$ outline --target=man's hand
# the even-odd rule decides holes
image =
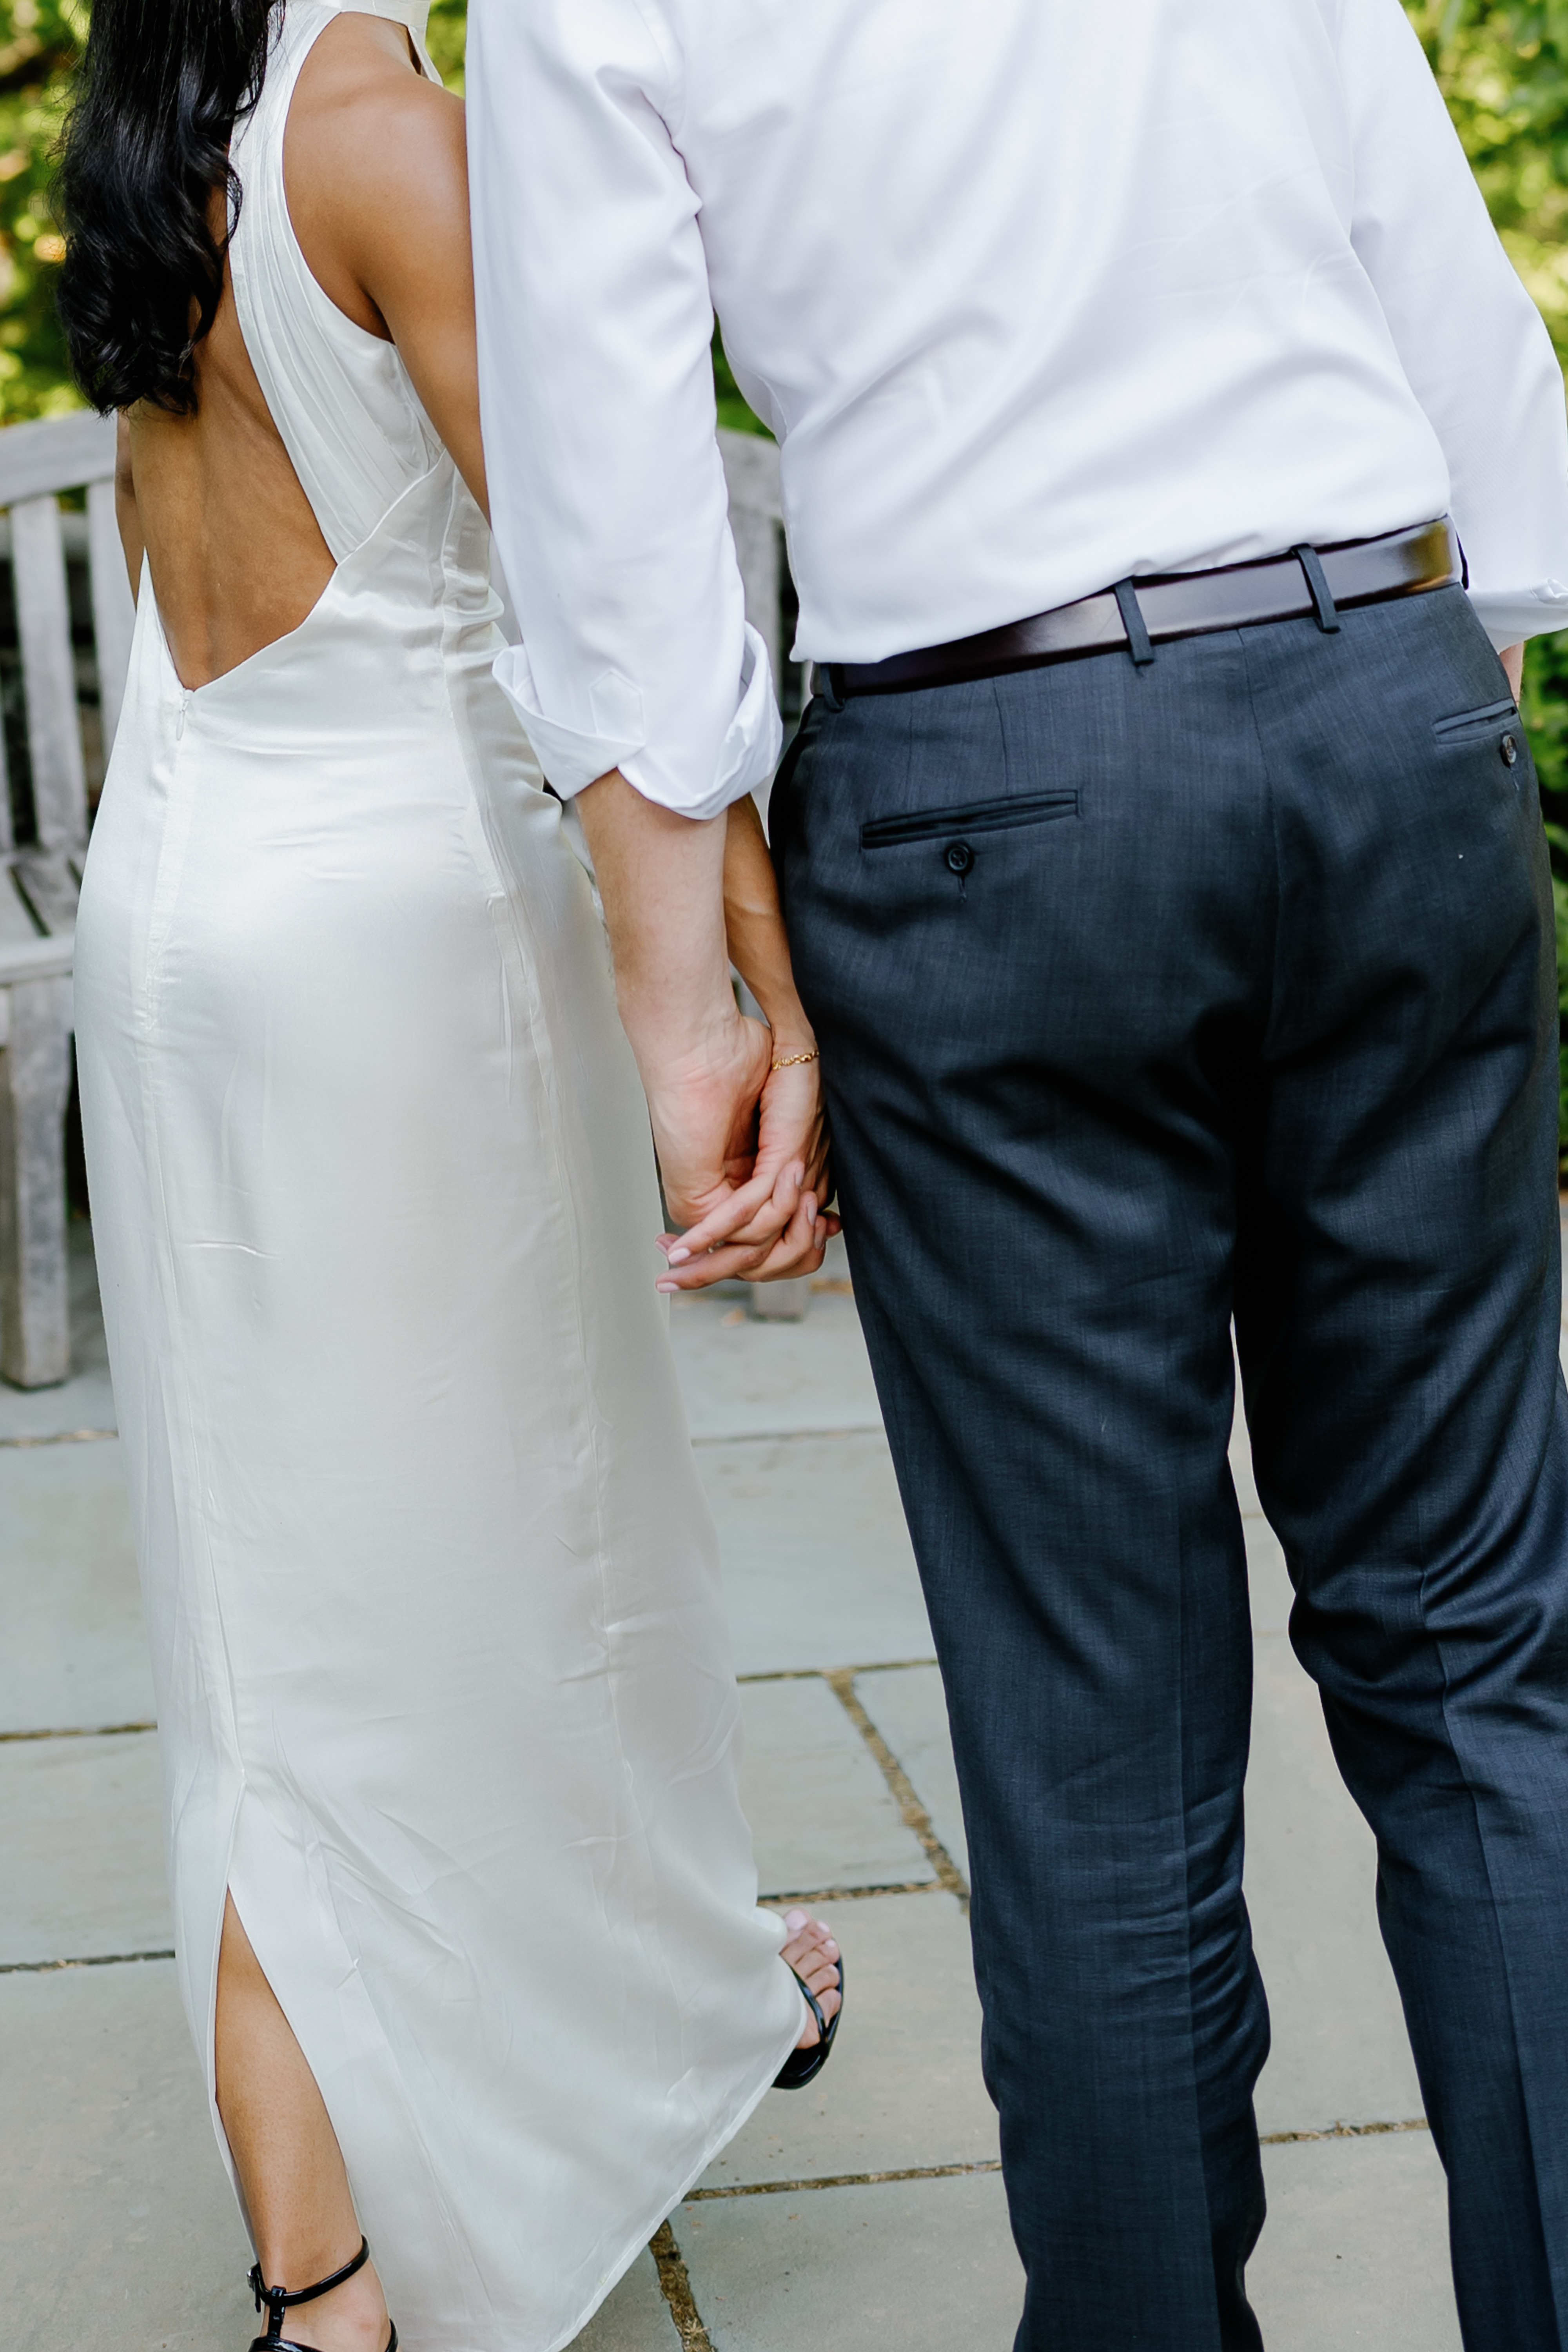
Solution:
[[[695,1288],[738,1275],[768,1279],[815,1272],[835,1222],[820,1217],[818,1191],[826,1168],[815,1065],[773,1074],[770,1062],[790,1047],[739,1013],[731,982],[723,905],[726,821],[691,821],[646,801],[615,771],[577,796],[609,928],[620,1013],[644,1080],[669,1214],[690,1233],[663,1237],[673,1263],[660,1288]]]

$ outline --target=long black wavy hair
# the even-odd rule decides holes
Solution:
[[[242,190],[227,157],[232,131],[258,98],[281,0],[93,0],[88,43],[62,142],[56,203],[68,244],[57,299],[74,372],[86,395],[102,414],[144,399],[176,415],[195,413],[194,350],[213,324],[221,295],[226,247],[238,218]],[[214,190],[223,191],[226,231],[215,236],[210,212]]]

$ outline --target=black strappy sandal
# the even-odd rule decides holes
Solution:
[[[255,2295],[258,2313],[266,2307],[268,2314],[268,2334],[254,2340],[249,2352],[313,2352],[313,2347],[300,2345],[281,2336],[283,2315],[287,2309],[313,2301],[346,2282],[368,2263],[370,2252],[367,2241],[363,2236],[360,2249],[350,2262],[328,2277],[302,2290],[289,2293],[279,2287],[265,2287],[259,2263],[253,2266],[247,2281]],[[397,2352],[398,2339],[395,2325],[389,2320],[389,2339],[384,2352]]]
[[[773,2086],[784,2091],[803,2087],[814,2080],[826,2063],[844,2011],[845,1993],[845,1964],[841,1951],[836,1963],[838,1976],[839,2006],[830,2022],[825,2019],[818,2000],[796,1971],[791,1969],[818,2025],[819,2038],[816,2044],[791,2051]]]

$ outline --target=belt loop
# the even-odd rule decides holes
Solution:
[[[1131,660],[1140,667],[1152,664],[1155,658],[1155,653],[1141,610],[1132,581],[1128,579],[1115,584],[1113,592],[1128,641]]]
[[[1302,544],[1291,550],[1304,575],[1311,598],[1319,628],[1324,634],[1337,633],[1342,628],[1338,614],[1317,550],[1309,544]]]
[[[845,707],[845,698],[842,691],[841,672],[838,665],[824,664],[816,667],[814,672],[814,691],[820,695],[829,711],[834,713],[840,712]]]

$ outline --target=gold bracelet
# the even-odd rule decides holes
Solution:
[[[776,1071],[810,1063],[819,1058],[819,1049],[815,1048],[807,1052],[773,1059],[770,1066],[772,1070]]]

